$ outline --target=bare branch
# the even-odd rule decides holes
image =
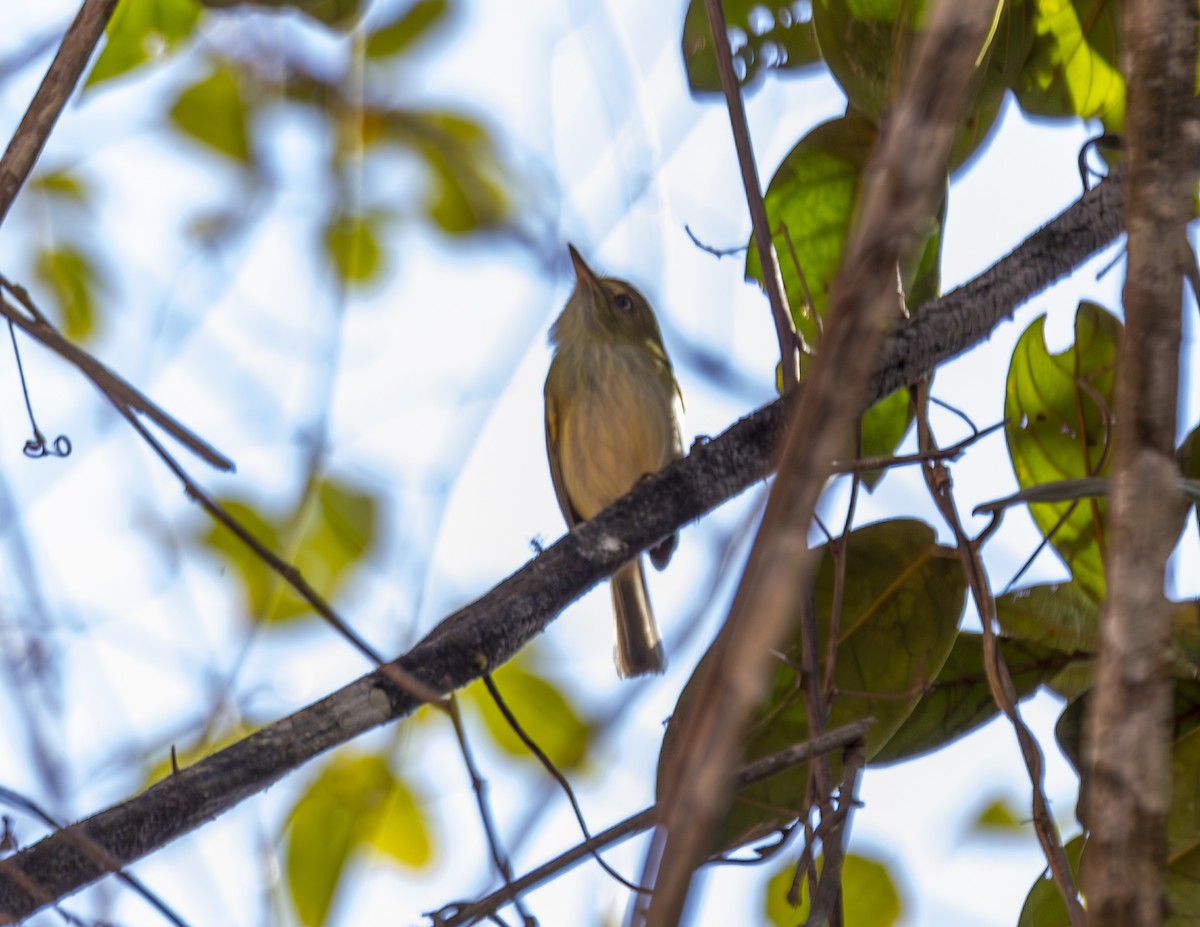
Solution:
[[[983,48],[996,10],[993,2],[953,0],[937,4],[912,73],[864,179],[862,206],[834,287],[826,332],[811,372],[791,413],[779,474],[729,617],[711,652],[708,673],[664,758],[664,780],[670,789],[661,799],[666,840],[647,922],[655,927],[673,927],[680,919],[695,866],[730,798],[732,775],[749,714],[762,698],[770,676],[766,661],[791,626],[817,558],[807,545],[807,532],[832,460],[848,445],[856,419],[872,400],[871,375],[884,332],[896,315],[895,288],[896,268],[916,246],[917,232],[934,212],[945,183],[947,160],[979,52]],[[815,653],[815,641],[805,647]]]
[[[0,161],[0,224],[4,221],[17,195],[30,173],[61,113],[77,84],[119,0],[84,0],[40,86]]]
[[[732,130],[753,230],[754,243],[759,256],[762,275],[779,343],[782,376],[785,393],[797,385],[799,373],[797,332],[789,309],[779,268],[773,245],[740,89],[733,67],[727,27],[721,0],[705,0],[705,8],[712,36],[721,84],[729,112]]]

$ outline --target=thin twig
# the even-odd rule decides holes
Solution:
[[[1033,820],[1035,831],[1053,878],[1063,899],[1072,927],[1084,927],[1084,915],[1075,884],[1044,790],[1044,760],[1040,747],[1021,716],[1011,676],[998,645],[995,629],[997,621],[995,602],[980,560],[978,542],[968,538],[959,518],[952,494],[951,477],[945,464],[932,463],[923,470],[932,500],[955,536],[957,553],[978,612],[983,632],[984,669],[994,700],[1013,727],[1029,777],[1033,795]],[[927,405],[928,383],[918,384],[917,422],[920,448],[934,448],[934,440],[928,424]]]
[[[28,177],[61,113],[77,84],[90,57],[117,5],[118,0],[84,0],[41,84],[0,161],[0,224],[4,221],[18,193]]]
[[[0,274],[0,314],[27,334],[77,368],[117,410],[141,413],[202,459],[219,470],[230,471],[235,469],[233,462],[100,362],[65,338],[37,307],[25,289]],[[26,312],[11,304],[1,293],[6,289]]]
[[[483,681],[497,707],[508,725],[562,789],[567,798],[586,842],[592,838],[584,816],[570,783],[549,757],[524,729],[503,698],[491,674],[483,675]],[[649,890],[630,881],[609,865],[598,852],[593,854],[595,860],[606,873],[624,887],[632,891],[641,893]]]
[[[839,791],[838,806],[830,819],[831,826],[827,835],[822,837],[823,864],[819,881],[812,897],[809,916],[804,927],[824,927],[840,908],[842,867],[844,860],[849,817],[857,802],[856,796],[859,778],[866,761],[865,740],[851,745],[843,752],[843,776]]]
[[[772,243],[762,192],[740,89],[733,67],[727,27],[721,0],[705,0],[705,8],[713,39],[713,46],[722,87],[727,103],[738,160],[752,224],[754,241],[759,255],[763,283],[769,300],[779,345],[784,393],[789,392],[798,382],[798,344],[796,330],[788,305],[780,271]]]
[[[118,410],[184,486],[185,492],[217,521],[228,529],[309,603],[320,617],[333,627],[341,636],[373,664],[377,671],[398,687],[425,703],[447,708],[445,695],[422,682],[393,662],[388,662],[350,627],[331,606],[309,583],[294,565],[285,561],[262,543],[193,479],[133,413],[129,408],[118,406]]]
[[[487,785],[475,764],[462,721],[457,699],[452,695],[448,700],[448,713],[452,721],[462,757],[467,768],[478,809],[494,864],[507,887],[512,887],[513,879],[511,863],[501,844],[500,839],[486,795]],[[531,916],[524,906],[518,895],[514,894],[513,901],[526,924],[533,922]]]
[[[649,828],[656,823],[658,806],[650,806],[567,851],[494,893],[474,903],[448,905],[439,911],[427,913],[435,927],[460,927],[477,922],[510,900],[574,866],[603,848]],[[847,749],[863,741],[874,722],[874,718],[865,718],[840,727],[752,763],[738,773],[734,786],[739,790],[747,788],[779,773],[837,749]]]

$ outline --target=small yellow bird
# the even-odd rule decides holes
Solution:
[[[550,469],[559,505],[569,526],[589,518],[631,490],[639,480],[683,456],[679,419],[682,397],[653,312],[646,298],[626,281],[596,276],[572,246],[567,246],[578,277],[575,288],[549,334],[555,351],[545,384],[545,429]],[[616,624],[615,663],[621,677],[663,672],[665,664],[662,645],[649,600],[640,556],[614,573],[611,583]],[[673,554],[677,539],[674,534],[649,552],[653,563],[661,570]]]

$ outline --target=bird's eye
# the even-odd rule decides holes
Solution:
[[[614,299],[614,303],[618,309],[627,312],[633,308],[633,302],[630,296],[624,293],[618,293]]]

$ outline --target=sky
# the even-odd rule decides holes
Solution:
[[[307,226],[327,143],[296,117],[271,126],[275,194],[244,247],[205,256],[175,234],[186,216],[239,199],[237,181],[209,156],[170,137],[148,116],[196,71],[195,50],[146,76],[99,91],[67,109],[42,163],[77,165],[100,189],[96,233],[122,261],[113,271],[98,355],[238,461],[236,476],[192,469],[212,491],[285,503],[294,493],[317,434],[326,469],[387,497],[381,549],[339,604],[360,632],[385,652],[400,653],[451,611],[488,590],[564,530],[545,466],[541,390],[550,355],[545,333],[573,285],[565,245],[572,241],[595,267],[635,282],[657,307],[686,401],[685,440],[718,433],[774,396],[775,339],[765,298],[742,280],[742,257],[719,259],[694,247],[684,227],[718,248],[743,244],[750,228],[724,107],[689,97],[678,50],[681,4],[530,0],[516,17],[510,4],[466,3],[458,20],[418,55],[397,93],[429,105],[455,106],[484,119],[540,194],[528,218],[536,244],[450,241],[413,222],[391,229],[392,265],[380,287],[347,296],[313,263]],[[317,626],[245,640],[236,588],[215,559],[192,556],[185,541],[205,526],[176,483],[71,371],[30,345],[22,349],[43,431],[69,433],[77,450],[68,462],[29,463],[18,453],[28,425],[15,413],[0,419],[0,543],[5,549],[0,609],[23,610],[33,594],[17,565],[25,548],[57,628],[53,636],[64,693],[56,715],[68,756],[87,757],[68,772],[64,817],[103,808],[138,785],[137,749],[194,733],[218,691],[263,721],[292,712],[367,671],[362,658]],[[727,609],[766,491],[759,485],[684,532],[670,569],[649,578],[671,665],[661,679],[620,683],[612,670],[608,590],[598,589],[573,606],[534,644],[533,661],[595,713],[622,712],[577,788],[594,831],[651,803],[662,723]],[[900,884],[907,927],[1011,925],[1043,862],[1031,831],[991,838],[970,831],[972,816],[995,797],[1027,810],[1029,786],[1010,728],[995,723],[936,756],[866,774],[850,848],[887,861]],[[1080,195],[1075,153],[1091,132],[1027,121],[1010,101],[986,150],[952,185],[943,259],[943,291],[980,272]],[[364,862],[337,904],[337,924],[387,917],[408,924],[450,900],[491,888],[469,785],[449,739],[402,726],[362,738],[361,748],[392,742],[434,811],[442,852],[437,869],[414,876],[380,863]],[[304,770],[134,869],[194,923],[262,924],[271,899],[272,839],[309,771]],[[1053,349],[1069,343],[1075,302],[1084,297],[1118,308],[1121,269],[1096,276],[1119,252],[1112,247],[1073,277],[1026,304],[981,347],[938,371],[935,390],[984,426],[1001,419],[1006,361],[1020,333],[1042,312]],[[578,838],[564,801],[484,742],[478,749],[519,872],[550,858]],[[770,79],[746,101],[763,183],[799,136],[845,108],[831,79]],[[587,864],[530,897],[544,924],[617,922],[626,893]],[[706,874],[690,915],[697,926],[747,922],[760,911],[763,869],[726,869]],[[954,470],[962,511],[1016,489],[1000,436],[989,437]],[[1027,704],[1027,718],[1048,751],[1047,793],[1070,837],[1076,780],[1052,742],[1058,702],[1044,695]],[[938,524],[916,471],[898,471],[860,503],[859,524],[900,514]],[[996,589],[1003,588],[1038,542],[1028,516],[1013,511],[986,553]],[[18,209],[0,232],[0,252],[19,266],[34,236],[54,233],[49,218]],[[0,83],[0,135],[16,125],[48,58]],[[67,20],[70,2],[19,11],[1,55]],[[715,384],[689,361],[693,344],[720,352],[735,376]],[[0,783],[36,794],[45,787],[27,765],[0,758]],[[156,922],[141,904],[108,885],[100,889],[126,923]],[[639,872],[645,845],[633,840],[609,857],[627,875]],[[1062,567],[1044,553],[1025,581],[1062,579]],[[1199,594],[1200,570],[1175,575],[1179,594]],[[846,493],[835,486],[821,510],[836,521]],[[946,443],[963,435],[949,414],[934,419]],[[363,184],[414,183],[399,166],[397,176],[364,175]],[[230,39],[229,23],[205,30],[200,46]],[[13,365],[0,358],[0,387],[15,395]],[[1194,312],[1185,316],[1185,352],[1194,356]],[[0,712],[16,731],[19,706],[10,698]],[[1182,408],[1191,422],[1198,404],[1189,384]],[[253,866],[231,864],[253,846]],[[304,33],[318,50],[338,43]],[[1182,557],[1198,554],[1190,531]]]

